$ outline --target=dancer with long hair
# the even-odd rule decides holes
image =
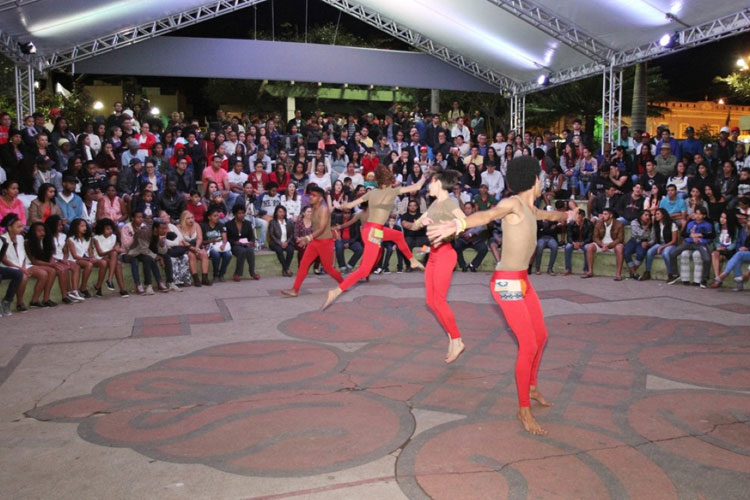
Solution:
[[[534,399],[544,406],[551,406],[538,390],[537,374],[545,344],[548,336],[539,299],[528,277],[527,267],[536,247],[537,220],[554,220],[563,221],[573,216],[573,212],[544,211],[537,208],[534,203],[541,195],[540,165],[533,157],[521,156],[509,162],[507,172],[507,185],[515,195],[504,199],[495,207],[475,213],[465,219],[458,218],[428,227],[428,234],[432,242],[436,244],[471,227],[483,226],[497,219],[502,219],[503,243],[500,263],[492,278],[490,286],[492,295],[502,310],[508,325],[518,340],[519,348],[515,369],[516,382],[519,402],[518,417],[526,431],[532,434],[543,435],[548,434],[532,415],[529,399]]]
[[[415,258],[406,243],[403,233],[384,226],[390,216],[396,196],[418,191],[423,187],[427,175],[423,175],[419,181],[407,187],[393,187],[393,174],[387,167],[379,166],[375,172],[375,176],[378,188],[370,191],[359,198],[336,207],[342,209],[350,209],[364,202],[368,202],[368,216],[367,223],[363,226],[361,234],[364,245],[364,252],[359,267],[334,289],[329,291],[322,309],[327,308],[336,298],[353,285],[370,274],[378,260],[382,241],[393,241],[410,262],[412,267],[424,270],[424,266]]]

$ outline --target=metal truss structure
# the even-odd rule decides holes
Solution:
[[[27,63],[30,61],[30,57],[22,53],[17,40],[12,36],[0,30],[0,48],[3,54],[14,63]]]
[[[65,50],[56,52],[48,56],[39,58],[38,67],[41,70],[55,69],[123,47],[156,37],[201,22],[261,3],[266,0],[219,0],[212,4],[198,7],[176,14],[122,30],[115,33],[79,44]]]
[[[652,41],[634,48],[613,53],[606,64],[595,62],[554,72],[549,75],[550,86],[558,85],[585,78],[607,70],[607,66],[625,67],[683,50],[732,36],[742,32],[750,30],[750,8],[746,8],[740,12],[675,32],[678,42],[677,46],[670,48],[666,48],[659,45],[658,41]],[[521,86],[520,92],[529,93],[540,90],[540,86],[534,81]]]
[[[32,114],[35,110],[35,90],[34,86],[35,78],[35,72],[33,66],[29,64],[15,64],[15,71],[16,110],[16,118],[17,126],[20,130],[24,116]]]
[[[611,66],[603,71],[602,104],[602,144],[606,143],[613,144],[615,137],[619,132],[622,120],[622,80],[623,72],[621,68],[617,68]]]
[[[522,135],[525,133],[525,105],[526,97],[525,95],[513,94],[510,98],[510,129]]]
[[[575,26],[546,11],[529,0],[487,0],[491,3],[540,30],[593,60],[605,64],[611,56],[613,50]]]
[[[377,12],[349,0],[322,0],[323,2],[333,6],[354,17],[388,34],[461,70],[502,90],[512,90],[518,86],[518,82],[493,70],[484,67],[464,55],[456,53],[448,48],[438,44],[432,40],[383,16]]]

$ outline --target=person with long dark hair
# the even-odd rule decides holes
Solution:
[[[55,186],[49,183],[45,183],[39,186],[37,198],[32,201],[29,208],[29,223],[40,222],[44,223],[50,216],[55,215],[62,216],[62,211],[56,202],[57,190]]]
[[[660,208],[655,211],[653,227],[654,227],[655,243],[647,250],[645,272],[640,276],[639,281],[651,280],[651,270],[654,258],[659,255],[663,258],[667,271],[669,277],[673,273],[671,264],[670,255],[677,243],[679,230],[677,225],[671,219],[667,210],[663,208]]]
[[[383,166],[379,166],[375,172],[378,188],[367,192],[364,196],[334,208],[351,209],[364,202],[368,201],[368,219],[362,230],[362,237],[365,247],[360,266],[334,289],[329,291],[323,309],[327,307],[342,293],[365,277],[369,276],[378,260],[382,241],[394,241],[405,257],[409,260],[412,267],[424,270],[424,266],[414,257],[404,238],[404,234],[384,226],[390,215],[396,196],[417,192],[423,187],[426,177],[424,175],[415,183],[407,187],[393,188],[393,173]]]

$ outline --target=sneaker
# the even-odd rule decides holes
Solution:
[[[701,289],[706,289],[708,285],[707,282],[708,281],[703,280],[705,281],[701,281],[699,285]]]
[[[741,280],[737,281],[735,281],[735,287],[731,290],[735,292],[740,292],[744,290],[744,282]]]
[[[103,294],[101,288],[96,288],[95,286],[95,297],[102,298],[103,296]]]
[[[42,303],[46,306],[44,307],[56,307],[57,305],[58,304],[51,300],[46,300],[48,301],[45,301]]]
[[[120,290],[119,295],[123,298],[127,298],[130,296],[128,291],[124,289],[122,290]]]
[[[91,298],[91,295],[88,290],[83,290],[78,292],[80,296],[81,296],[85,299],[87,299]]]
[[[466,272],[468,271],[468,266],[465,266],[461,268],[461,271],[465,273]]]
[[[153,288],[152,285],[148,285],[145,290],[145,295],[154,295],[155,293]]]
[[[138,295],[145,295],[145,291],[143,287],[144,286],[138,285],[135,290],[135,293]]]
[[[81,302],[85,300],[84,298],[78,295],[77,291],[72,291],[67,294],[66,298],[76,303]]]
[[[178,287],[175,283],[169,283],[168,286],[169,291],[172,292],[182,292],[182,289]]]
[[[403,270],[399,268],[400,269],[397,269],[396,273],[398,274],[402,274],[403,272]]]
[[[23,304],[18,304],[16,308],[18,312],[23,313],[27,312],[28,310],[28,308]]]
[[[651,275],[649,271],[645,271],[638,279],[640,281],[647,281],[651,279]]]
[[[67,305],[70,305],[77,302],[71,299],[66,296],[67,297],[62,298],[62,302]]]
[[[391,274],[391,271],[387,268],[386,267],[383,271],[383,274]]]
[[[106,281],[106,286],[109,291],[115,291],[115,287],[112,281]]]
[[[374,270],[373,273],[377,275],[381,274],[383,271],[383,269],[382,268],[378,268]]]
[[[667,284],[672,285],[676,284],[680,281],[680,277],[681,276],[672,274],[668,276],[667,280]]]
[[[3,300],[0,304],[0,314],[6,316],[11,316],[12,314],[11,308],[10,306],[10,302]]]
[[[469,267],[470,272],[474,273],[478,271],[477,270],[472,264],[469,264],[468,269]]]
[[[169,290],[167,286],[163,283],[159,283],[157,287],[157,290],[162,293],[167,293]]]
[[[44,308],[48,307],[45,303],[38,301],[34,301],[29,304],[31,307],[40,308]]]

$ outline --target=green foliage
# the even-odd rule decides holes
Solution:
[[[695,137],[700,140],[704,144],[714,142],[718,139],[713,133],[710,126],[707,124],[703,124],[695,130]]]
[[[46,90],[37,93],[36,100],[36,110],[48,116],[50,108],[58,108],[63,110],[63,115],[67,120],[70,127],[74,130],[83,130],[87,123],[92,122],[94,117],[93,108],[93,99],[83,85],[75,83],[69,97],[64,97],[63,95]]]
[[[745,100],[750,100],[750,72],[746,71],[740,71],[729,74],[727,77],[716,77],[713,81],[727,84],[732,94]]]
[[[15,89],[15,81],[14,66],[12,62],[4,56],[0,55],[0,110],[10,113],[15,123],[16,108]]]

